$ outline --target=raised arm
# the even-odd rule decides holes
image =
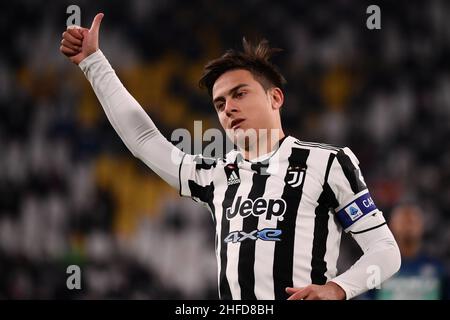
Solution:
[[[129,93],[120,81],[108,61],[99,48],[98,44],[100,24],[103,17],[102,13],[96,15],[90,29],[79,27],[68,27],[62,36],[60,51],[74,63],[80,67],[91,84],[110,122],[125,144],[134,155],[141,160],[163,179],[178,190],[179,186],[179,166],[185,154],[164,138],[150,118],[135,99]]]

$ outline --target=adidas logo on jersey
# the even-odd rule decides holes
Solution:
[[[235,171],[233,171],[228,179],[227,184],[229,185],[233,185],[241,182],[241,181],[237,175]]]

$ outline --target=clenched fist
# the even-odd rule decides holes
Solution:
[[[100,13],[95,16],[90,29],[84,28],[77,26],[69,26],[65,32],[63,32],[62,37],[63,38],[61,42],[60,51],[66,56],[74,63],[78,65],[81,61],[97,50],[99,46],[98,42],[99,35],[99,31],[101,22],[104,15],[103,13]]]

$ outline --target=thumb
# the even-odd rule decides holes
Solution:
[[[102,20],[104,16],[104,14],[102,13],[98,13],[94,18],[91,27],[89,31],[98,33],[99,31],[100,25]]]
[[[85,28],[80,28],[79,31],[83,37],[86,37],[89,32],[89,29]]]

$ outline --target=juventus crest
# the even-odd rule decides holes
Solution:
[[[306,168],[299,166],[289,166],[287,170],[287,182],[291,187],[295,188],[299,186],[303,183],[305,175]]]

